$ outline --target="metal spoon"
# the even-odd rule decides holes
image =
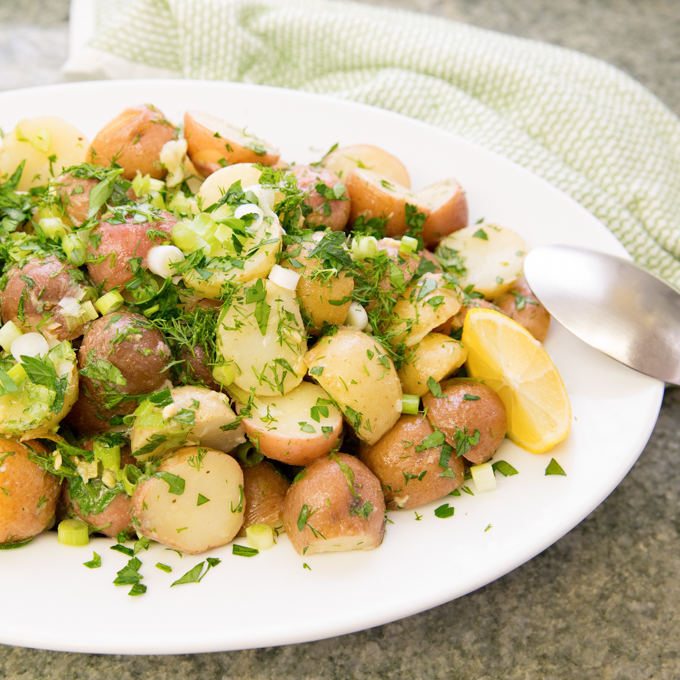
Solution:
[[[557,321],[586,343],[616,360],[642,373],[666,382],[680,385],[680,294],[665,282],[629,261],[605,254],[568,246],[544,246],[532,250],[525,260],[524,273],[529,286],[540,301]]]

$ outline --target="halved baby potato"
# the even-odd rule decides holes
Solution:
[[[255,283],[242,289],[222,312],[218,328],[217,346],[224,359],[224,363],[235,372],[234,385],[248,393],[253,390],[256,396],[262,397],[286,394],[300,384],[306,372],[306,365],[303,357],[307,349],[306,335],[294,291],[281,287],[269,280],[258,279]]]
[[[457,180],[451,178],[440,181],[422,190],[416,194],[419,201],[428,206],[431,211],[424,224],[422,234],[424,245],[429,248],[434,248],[446,235],[468,226],[468,206],[465,194]]]
[[[409,175],[404,165],[394,156],[376,146],[360,144],[334,150],[325,156],[321,164],[336,174],[345,183],[352,172],[358,169],[369,169],[382,175],[388,180],[401,185],[407,188],[411,187]]]
[[[17,189],[23,191],[45,184],[50,178],[60,175],[63,169],[84,163],[89,145],[89,140],[74,126],[57,117],[45,116],[27,120],[20,121],[12,132],[5,135],[0,148],[0,183],[4,183],[15,171],[24,160],[25,163]]]
[[[174,549],[194,554],[227,544],[237,535],[243,523],[245,505],[243,472],[235,459],[227,453],[195,446],[182,448],[165,460],[151,478],[138,485],[132,497],[133,525],[138,533]]]
[[[283,532],[283,510],[286,494],[290,485],[283,475],[269,461],[263,461],[255,465],[243,468],[245,501],[246,507],[243,524],[238,536],[246,536],[245,529],[256,524],[265,524],[271,527],[277,535]]]
[[[440,245],[460,253],[465,270],[459,277],[460,286],[464,289],[471,285],[488,300],[493,300],[512,288],[522,274],[523,264],[527,250],[526,242],[515,232],[508,228],[493,224],[482,223],[469,226],[453,233],[443,239]]]
[[[252,163],[240,163],[222,168],[211,174],[202,184],[198,194],[198,198],[201,206],[204,209],[218,202],[221,198],[230,188],[234,184],[240,181],[243,188],[258,184],[262,171]]]
[[[206,177],[228,165],[244,163],[259,163],[265,165],[274,165],[279,159],[280,154],[273,146],[261,139],[229,124],[223,120],[209,114],[189,110],[184,115],[184,134],[188,144],[188,155],[198,171]]]
[[[369,443],[374,443],[393,426],[400,416],[402,403],[402,389],[393,362],[376,339],[353,327],[340,327],[336,334],[323,337],[305,356],[310,375],[331,397],[338,404],[359,438]]]
[[[371,170],[363,169],[355,169],[346,180],[347,188],[352,198],[351,203],[350,223],[354,223],[360,215],[366,218],[387,218],[385,229],[386,235],[390,237],[401,237],[408,229],[406,208],[409,204],[428,217],[431,209],[406,187],[390,180],[385,176]]]
[[[135,412],[135,419],[131,432],[131,447],[136,459],[142,461],[160,457],[168,450],[187,444],[197,444],[227,453],[246,440],[243,425],[236,425],[237,418],[224,394],[204,388],[192,386],[184,386],[171,389],[172,404],[160,407],[149,400],[142,402]]]
[[[251,410],[251,415],[242,421],[245,431],[264,456],[292,465],[299,466],[307,465],[333,449],[342,430],[342,415],[329,398],[328,394],[319,386],[308,382],[302,382],[284,396],[262,397],[255,400]]]
[[[340,552],[352,550],[369,550],[379,547],[384,537],[385,521],[384,516],[385,504],[380,482],[370,470],[358,459],[349,455],[340,453],[321,458],[308,467],[291,486],[287,493],[284,505],[283,516],[285,531],[298,554],[303,555],[325,552]]]
[[[415,346],[414,351],[398,371],[404,393],[422,396],[429,390],[428,381],[431,377],[438,383],[450,375],[456,370],[461,367],[467,358],[467,350],[462,343],[447,336],[437,333],[429,333]]]

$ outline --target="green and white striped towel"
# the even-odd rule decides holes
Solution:
[[[64,73],[71,78],[179,77],[256,83],[326,93],[397,111],[459,134],[513,160],[540,175],[576,199],[607,225],[639,263],[680,287],[680,120],[649,92],[620,71],[596,59],[568,50],[419,14],[327,0],[74,0],[71,18],[75,43]]]

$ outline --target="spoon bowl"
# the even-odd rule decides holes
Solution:
[[[533,249],[525,259],[524,272],[529,287],[554,318],[572,333],[591,346],[634,370],[666,382],[680,385],[680,294],[665,282],[628,260],[601,253],[569,246],[544,246]]]

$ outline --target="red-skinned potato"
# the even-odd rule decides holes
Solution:
[[[390,181],[384,176],[370,170],[358,169],[350,174],[346,180],[346,185],[352,199],[350,220],[352,224],[361,216],[366,219],[375,218],[387,218],[385,229],[386,235],[390,237],[400,237],[408,231],[406,204],[413,206],[427,217],[431,213],[430,208],[421,201],[408,188]]]
[[[119,312],[98,318],[88,329],[78,353],[81,384],[98,406],[120,415],[130,414],[137,406],[136,400],[119,402],[119,395],[135,395],[152,393],[162,388],[168,378],[171,353],[161,333],[152,326],[144,316],[127,312]]]
[[[102,128],[97,134],[92,142],[88,156],[92,164],[108,167],[114,162],[123,168],[123,178],[132,181],[138,172],[159,179],[167,174],[160,162],[160,154],[165,143],[174,139],[176,134],[175,127],[165,117],[163,113],[152,105],[146,104],[127,108]]]
[[[300,165],[292,167],[290,171],[295,175],[299,189],[308,192],[304,202],[312,208],[312,212],[305,218],[305,224],[312,228],[330,228],[334,231],[343,231],[350,216],[351,199],[344,185],[336,174],[330,170],[321,166]],[[319,188],[323,194],[319,193]]]
[[[87,293],[85,277],[78,268],[53,256],[42,258],[33,258],[24,263],[21,269],[17,263],[9,269],[1,303],[3,322],[11,321],[24,332],[38,331],[57,340],[71,340],[84,334],[84,322],[72,317],[69,321],[63,314],[64,309],[58,305],[65,298],[85,299]],[[18,313],[21,304],[22,314]],[[70,320],[72,329],[67,326]]]
[[[283,519],[285,530],[295,550],[301,555],[325,552],[340,552],[352,550],[369,550],[379,547],[383,540],[385,524],[384,516],[385,504],[379,480],[360,460],[350,455],[339,453],[318,460],[308,467],[288,491],[284,504]]]
[[[235,459],[228,454],[200,447],[183,447],[163,461],[158,471],[179,477],[185,482],[182,488],[173,487],[165,480],[156,476],[138,485],[132,497],[133,525],[138,533],[182,552],[195,554],[227,544],[237,535],[242,525],[246,503],[244,496],[242,471]]]
[[[81,382],[77,399],[64,420],[64,423],[74,430],[84,435],[89,436],[105,433],[111,429],[109,421],[116,414],[101,407],[93,398],[89,389]]]
[[[320,386],[304,381],[284,396],[262,397],[257,399],[251,409],[251,416],[242,421],[247,434],[265,456],[295,466],[307,465],[331,451],[335,445],[342,430],[342,414],[331,402],[327,393]]]
[[[469,298],[465,298],[465,303],[461,306],[459,311],[435,329],[435,332],[446,335],[450,335],[452,331],[462,328],[468,310],[472,308],[486,308],[501,312],[501,310],[493,303],[483,299]]]
[[[242,163],[259,163],[263,165],[274,165],[279,159],[279,152],[265,141],[233,126],[214,116],[196,111],[186,111],[184,118],[184,134],[188,144],[188,154],[196,169],[204,176],[208,176],[226,165],[232,165]]]
[[[269,461],[262,461],[256,465],[243,468],[245,504],[246,508],[243,525],[238,536],[246,536],[245,528],[257,524],[266,524],[279,533],[283,533],[283,521],[282,517],[285,498],[290,484],[276,468]]]
[[[380,480],[388,509],[409,509],[418,507],[447,495],[464,483],[465,475],[463,459],[455,456],[455,452],[449,452],[448,461],[442,458],[443,443],[437,446],[428,446],[427,439],[434,435],[434,430],[427,420],[419,416],[403,415],[393,428],[375,444],[371,446],[362,444],[360,456],[361,460]],[[419,450],[422,445],[428,448]]]
[[[404,165],[394,156],[376,146],[362,144],[333,150],[324,157],[322,164],[337,175],[345,182],[351,173],[359,168],[372,170],[386,177],[389,181],[397,183],[407,188],[411,186],[409,175]]]
[[[163,210],[156,213],[149,213],[149,220],[141,223],[135,221],[134,213],[128,213],[123,224],[114,224],[103,220],[95,229],[90,236],[87,253],[87,267],[92,281],[106,291],[123,286],[135,277],[130,262],[134,258],[142,258],[141,267],[148,268],[147,256],[150,250],[155,246],[171,242],[170,234],[177,220],[170,214]],[[153,219],[153,214],[158,214],[158,219]]]
[[[499,311],[513,319],[527,330],[540,342],[544,342],[550,327],[550,314],[534,295],[523,276],[509,292],[493,300]]]
[[[45,530],[53,521],[60,492],[60,483],[57,478],[47,473],[36,463],[29,459],[30,453],[45,454],[46,450],[38,441],[30,440],[22,444],[10,438],[0,437],[0,544],[21,542],[31,538]]]
[[[429,248],[436,246],[444,236],[467,226],[468,222],[468,206],[466,196],[459,183],[454,179],[447,179],[436,183],[416,194],[418,200],[428,206],[431,211],[424,224],[422,234],[424,245]]]
[[[442,397],[438,398],[430,393],[423,396],[423,405],[427,410],[427,416],[432,425],[445,434],[447,442],[457,450],[461,445],[467,448],[466,443],[471,445],[468,452],[464,454],[466,459],[475,464],[483,463],[493,456],[504,440],[507,429],[507,414],[502,400],[491,388],[477,381],[463,378],[459,379],[454,378],[441,384]],[[479,431],[478,443],[472,445],[477,436]]]

